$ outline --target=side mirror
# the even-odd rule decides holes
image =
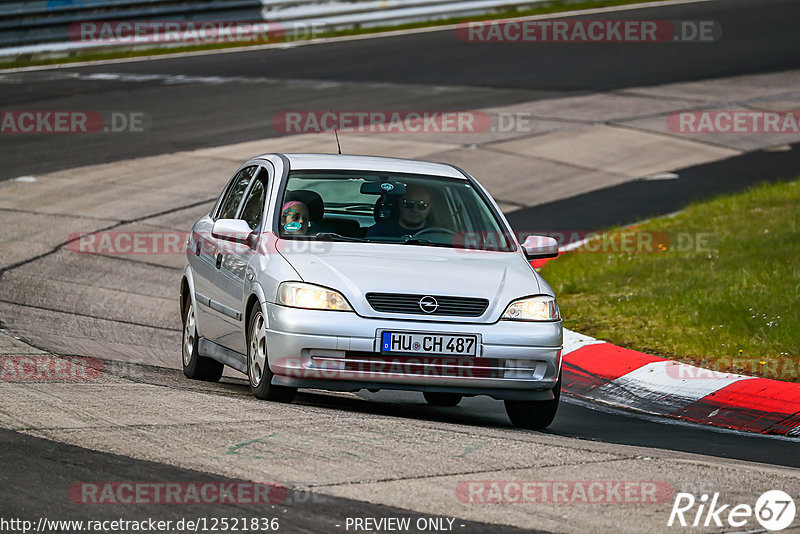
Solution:
[[[212,237],[216,238],[250,245],[250,237],[253,232],[247,222],[241,219],[220,219],[214,222],[212,230]]]
[[[529,235],[525,240],[522,247],[528,259],[537,259],[554,258],[559,255],[559,250],[558,243],[554,238],[534,235]]]

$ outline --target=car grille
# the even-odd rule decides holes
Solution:
[[[393,313],[446,316],[479,317],[486,311],[489,303],[488,299],[449,296],[382,293],[367,293],[366,298],[373,309],[380,312]],[[419,303],[423,297],[433,297],[438,304],[438,308],[429,314],[423,311]]]

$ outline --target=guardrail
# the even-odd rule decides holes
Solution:
[[[65,42],[69,40],[68,30],[71,23],[89,20],[168,20],[183,21],[221,19],[226,20],[261,21],[261,2],[257,0],[192,0],[188,1],[160,0],[34,0],[8,3],[0,5],[0,47],[15,46],[51,42]]]
[[[314,27],[317,31],[381,26],[473,15],[537,4],[546,0],[16,0],[0,3],[0,56],[46,53],[64,53],[85,48],[96,48],[102,46],[120,46],[119,43],[83,43],[71,41],[69,31],[71,24],[87,21],[149,21],[200,22],[205,21],[274,22],[286,25],[301,24]]]

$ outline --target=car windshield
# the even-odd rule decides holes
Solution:
[[[289,176],[283,199],[279,204],[279,230],[282,237],[296,239],[312,239],[338,241],[361,241],[395,243],[414,245],[508,251],[515,249],[513,237],[506,232],[485,198],[466,180],[426,175],[379,172],[336,171],[292,171]]]

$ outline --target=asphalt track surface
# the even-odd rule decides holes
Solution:
[[[791,150],[779,152],[755,151],[727,159],[680,170],[676,180],[637,180],[529,208],[520,209],[507,215],[510,224],[516,229],[528,231],[546,231],[551,229],[585,231],[594,231],[628,224],[677,211],[690,203],[704,200],[718,195],[740,192],[756,184],[792,180],[800,174],[800,145],[794,144]]]
[[[709,49],[690,45],[595,45],[581,48],[579,55],[570,45],[508,45],[474,46],[460,42],[451,31],[373,40],[367,48],[359,41],[281,49],[176,58],[14,74],[0,82],[0,97],[6,109],[69,109],[142,110],[159,119],[148,136],[92,136],[78,146],[68,137],[11,136],[2,138],[1,179],[101,162],[248,140],[276,134],[270,125],[273,113],[288,109],[364,108],[381,109],[470,109],[526,100],[672,82],[800,68],[796,29],[800,6],[797,2],[732,0],[615,13],[607,18],[710,19],[721,23],[725,38]],[[741,189],[754,182],[794,177],[800,173],[800,157],[796,146],[791,152],[760,152],[680,171],[680,179],[667,182],[632,182],[511,214],[514,227],[589,230],[674,211],[689,201]],[[81,507],[63,508],[63,485],[73,480],[130,480],[209,479],[209,475],[68,446],[5,431],[0,432],[4,461],[0,494],[9,515],[37,517],[51,513],[62,518],[81,517]],[[741,434],[644,418],[637,415],[567,401],[562,406],[549,434],[795,467],[800,467],[796,441]],[[508,426],[501,404],[467,399],[457,408],[431,408],[411,394],[383,392],[349,400],[310,392],[298,395],[299,402],[364,413],[491,426]],[[401,511],[343,499],[333,499],[316,509],[287,508],[281,512],[300,531],[318,531],[335,518],[350,515],[403,515]],[[151,81],[87,80],[72,76],[111,72],[170,76]],[[180,75],[237,77],[225,83],[174,83]],[[142,517],[144,511],[137,506],[130,511],[107,508],[102,514]],[[160,516],[185,516],[192,510],[159,508]],[[227,515],[204,506],[200,515]],[[269,78],[276,81],[249,83],[242,78]],[[471,524],[471,533],[485,530],[481,524]],[[315,80],[338,81],[327,88]]]
[[[439,110],[476,109],[538,99],[662,84],[800,68],[796,21],[800,19],[800,3],[789,0],[716,0],[705,2],[614,12],[590,18],[624,19],[715,20],[722,28],[722,39],[712,44],[672,43],[633,44],[627,43],[559,44],[531,43],[466,43],[459,40],[454,30],[373,39],[195,56],[15,73],[0,73],[0,101],[5,109],[58,109],[145,112],[152,125],[146,134],[88,134],[77,151],[74,136],[6,135],[2,140],[0,180],[83,165],[239,142],[278,135],[271,122],[276,113],[289,110]],[[119,78],[90,79],[95,74],[127,74],[126,82]]]
[[[0,475],[3,517],[13,517],[37,523],[40,517],[63,520],[84,520],[88,517],[101,521],[125,520],[138,521],[148,518],[163,521],[195,520],[199,518],[277,518],[282,532],[314,533],[336,531],[335,525],[342,524],[345,517],[385,517],[412,518],[412,523],[421,517],[433,517],[394,508],[327,496],[322,499],[312,494],[289,491],[276,497],[276,503],[255,506],[247,504],[152,504],[131,506],[123,504],[96,505],[76,504],[63,498],[77,480],[131,481],[139,480],[179,481],[185,483],[230,483],[236,480],[152,462],[142,461],[67,445],[7,431],[0,429],[0,439],[5,467]],[[488,525],[465,520],[456,520],[459,532],[472,534],[487,533],[511,534],[532,531],[499,525]],[[25,485],[20,487],[19,480],[26,480]]]

